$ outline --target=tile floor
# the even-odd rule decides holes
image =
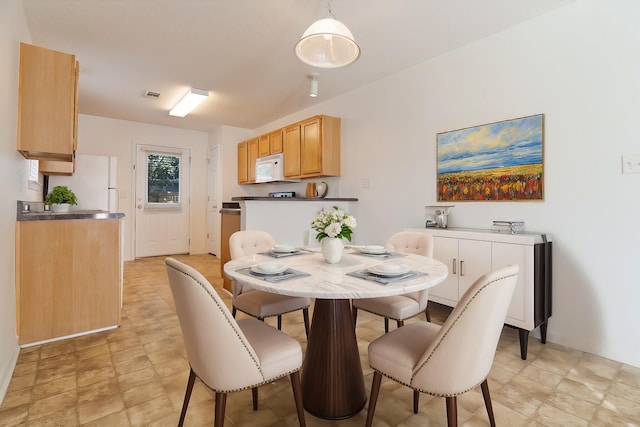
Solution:
[[[43,426],[176,426],[189,370],[162,257],[125,262],[124,301],[121,327],[114,330],[22,349],[8,390],[0,409],[0,426]],[[550,343],[543,345],[531,337],[527,362],[520,359],[517,330],[504,328],[489,381],[497,424],[503,426],[640,426],[640,369]],[[290,384],[286,378],[260,388],[259,411],[252,411],[250,391],[231,394],[227,400],[226,426],[297,426]],[[389,380],[383,381],[373,426],[445,426],[446,422],[444,399],[422,395],[419,414],[412,414],[411,391]],[[382,319],[359,311],[357,330],[367,393],[370,388],[372,374],[366,359],[367,344],[383,332]],[[201,383],[196,382],[185,426],[211,425],[213,421],[213,396]],[[459,424],[467,426],[486,426],[488,422],[480,391],[474,390],[458,398]],[[209,255],[175,256],[200,270],[218,290],[222,285],[217,258]],[[362,426],[367,415],[365,410],[349,420],[325,421],[306,414],[307,426]],[[283,330],[300,340],[304,349],[306,341],[300,313],[292,313],[283,318]],[[449,309],[433,304],[433,321],[441,323]],[[226,301],[230,306],[230,297],[222,292]]]

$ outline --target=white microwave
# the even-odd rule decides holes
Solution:
[[[255,182],[260,183],[264,183],[269,182],[273,183],[280,182],[296,182],[298,181],[285,180],[284,173],[284,162],[283,153],[258,158],[256,161],[256,177]]]

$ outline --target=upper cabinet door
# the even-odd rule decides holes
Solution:
[[[283,153],[283,129],[279,129],[276,131],[269,133],[270,151],[271,154],[279,153]]]
[[[284,177],[298,177],[300,174],[300,146],[301,128],[299,124],[295,124],[284,129],[283,133],[284,167]]]
[[[20,68],[18,98],[18,115],[17,148],[26,158],[72,162],[76,145],[77,125],[77,92],[78,64],[73,55],[21,43],[20,56]]]
[[[240,142],[237,147],[238,151],[237,157],[238,167],[238,183],[243,184],[248,182],[248,141]]]
[[[271,154],[270,147],[269,136],[270,135],[266,134],[265,135],[261,135],[258,139],[258,157],[262,157],[267,156]]]
[[[301,175],[316,175],[322,173],[323,157],[321,131],[321,126],[320,117],[312,120],[301,123],[301,157],[300,155],[301,171]]]

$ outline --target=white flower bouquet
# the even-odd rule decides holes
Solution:
[[[345,238],[349,241],[351,241],[351,235],[356,227],[357,223],[356,219],[343,210],[339,209],[337,206],[333,206],[333,210],[328,211],[323,208],[311,224],[313,229],[318,232],[316,239],[319,241],[326,237]]]

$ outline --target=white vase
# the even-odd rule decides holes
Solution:
[[[60,213],[69,212],[70,208],[70,204],[66,203],[62,204],[51,204],[53,212],[58,213]]]
[[[341,259],[343,252],[343,244],[341,239],[337,238],[326,237],[321,240],[321,252],[323,257],[327,263],[331,264],[338,263]]]

